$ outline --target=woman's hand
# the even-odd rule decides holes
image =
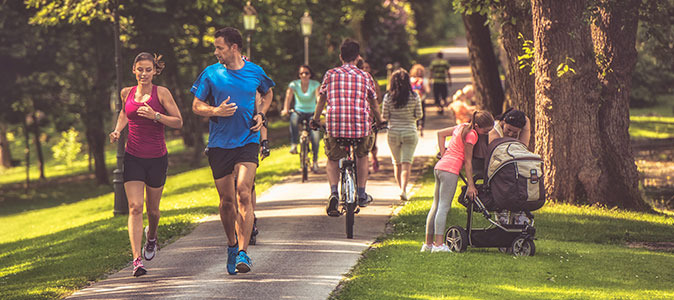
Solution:
[[[149,118],[147,119],[155,120],[155,117],[156,111],[146,103],[144,103],[144,106],[139,107],[137,111],[138,115],[142,117]]]
[[[114,142],[118,141],[118,140],[120,136],[120,132],[116,131],[114,131],[109,134],[110,142],[110,143],[114,143]]]
[[[476,187],[473,185],[469,185],[467,191],[466,195],[471,199],[474,199],[478,194]]]

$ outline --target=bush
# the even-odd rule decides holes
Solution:
[[[66,166],[71,167],[81,150],[82,144],[78,140],[79,132],[71,127],[69,130],[61,133],[61,139],[58,144],[54,145],[51,149],[52,149],[54,159],[65,162]]]

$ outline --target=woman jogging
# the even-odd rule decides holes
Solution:
[[[294,98],[294,110],[290,116],[290,124],[291,146],[290,153],[297,154],[297,146],[299,143],[300,130],[299,125],[304,119],[309,122],[315,111],[318,94],[318,89],[320,85],[318,81],[311,79],[315,76],[312,70],[308,65],[301,65],[298,69],[298,79],[291,82],[287,88],[284,107],[280,115],[284,116],[288,114],[290,110],[290,103]],[[312,170],[314,173],[318,171],[317,159],[320,140],[320,133],[316,130],[312,130],[310,136],[313,159]]]
[[[167,174],[168,163],[167,152],[164,135],[164,126],[180,129],[183,123],[180,112],[169,90],[165,87],[153,85],[152,79],[161,72],[164,66],[161,58],[146,52],[142,52],[136,56],[133,65],[133,72],[137,81],[137,86],[122,88],[121,96],[124,106],[118,117],[114,131],[109,136],[112,144],[120,138],[120,132],[129,124],[129,131],[124,158],[124,167],[123,171],[124,185],[129,206],[128,229],[130,242],[133,255],[133,276],[143,276],[146,272],[141,259],[141,254],[148,261],[154,258],[158,249],[157,236],[157,229],[160,216],[159,207],[161,197]],[[143,213],[144,193],[148,216],[148,225],[145,229],[146,241],[145,245],[141,248],[143,229]]]
[[[388,143],[391,150],[394,168],[394,175],[401,192],[400,196],[401,200],[407,200],[406,188],[409,180],[411,167],[414,153],[418,140],[416,121],[422,117],[422,107],[419,95],[413,91],[410,82],[410,78],[408,74],[403,68],[391,74],[391,79],[390,90],[384,95],[383,106],[383,118],[389,122]]]
[[[425,242],[420,251],[443,252],[449,252],[450,250],[443,240],[443,235],[447,217],[455,192],[460,171],[463,165],[468,182],[467,195],[472,199],[478,193],[473,181],[472,166],[473,147],[477,141],[479,134],[487,134],[492,128],[494,124],[493,116],[489,112],[483,111],[475,111],[472,116],[471,122],[457,125],[438,131],[438,141],[441,157],[435,167],[435,188],[434,201],[427,217]],[[445,147],[446,137],[452,135],[447,147]]]

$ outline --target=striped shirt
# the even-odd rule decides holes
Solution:
[[[385,94],[383,102],[383,118],[389,121],[390,131],[416,131],[416,120],[420,119],[423,115],[420,98],[417,93],[411,92],[407,105],[399,109],[394,107],[394,101],[388,92]]]
[[[318,93],[325,95],[327,100],[327,107],[326,124],[328,134],[333,137],[356,138],[367,136],[370,134],[369,115],[370,111],[368,99],[375,99],[376,95],[374,86],[374,82],[370,74],[350,64],[345,64],[340,67],[334,68],[327,71]]]

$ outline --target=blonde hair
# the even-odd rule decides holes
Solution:
[[[420,64],[414,64],[411,68],[409,74],[413,77],[423,77],[425,72],[425,68]],[[420,73],[422,74],[419,74]]]

